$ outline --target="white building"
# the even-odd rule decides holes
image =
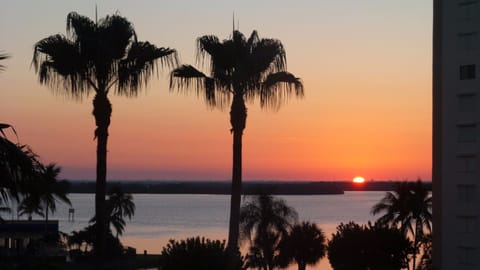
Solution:
[[[433,53],[433,192],[434,238],[433,246],[435,270],[447,270],[480,269],[480,0],[434,0]]]

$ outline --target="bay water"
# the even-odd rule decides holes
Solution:
[[[138,254],[146,251],[150,254],[158,254],[170,239],[180,240],[189,237],[202,236],[212,239],[227,239],[230,195],[199,195],[177,194],[133,194],[136,211],[132,220],[128,220],[125,231],[120,240],[124,245],[136,248]],[[370,212],[372,206],[384,196],[385,192],[371,191],[353,191],[340,195],[298,195],[276,196],[285,200],[287,204],[295,208],[299,215],[299,221],[308,221],[316,223],[324,232],[328,239],[336,231],[336,227],[341,223],[352,221],[362,224],[376,219]],[[70,206],[58,203],[56,213],[50,218],[59,220],[60,231],[67,233],[87,227],[89,219],[94,215],[94,194],[68,194],[74,209],[74,221],[68,221],[68,210]],[[308,269],[331,269],[325,257],[320,263]],[[242,196],[242,201],[249,198]],[[16,218],[13,214],[12,218]]]

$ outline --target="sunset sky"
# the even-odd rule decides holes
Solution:
[[[232,30],[232,13],[240,31],[247,35],[256,29],[261,37],[280,39],[287,50],[288,71],[303,79],[306,96],[301,100],[292,99],[278,111],[260,110],[258,103],[248,104],[248,115],[243,144],[245,180],[350,180],[357,175],[377,180],[431,179],[431,72],[432,0],[366,0],[232,1],[226,0],[182,1],[89,1],[31,1],[5,0],[0,4],[0,51],[10,54],[11,58],[3,62],[8,68],[0,74],[0,123],[10,123],[17,129],[20,144],[29,144],[45,163],[55,162],[63,168],[62,177],[69,179],[95,179],[96,143],[93,139],[94,123],[91,96],[79,102],[54,94],[48,87],[40,85],[31,63],[34,43],[50,35],[65,32],[66,15],[73,10],[94,19],[96,3],[99,18],[117,11],[132,22],[140,40],[147,40],[158,46],[176,48],[182,63],[195,64],[195,39],[206,34],[214,34],[222,40],[228,38]],[[232,137],[230,133],[229,110],[211,110],[194,95],[177,94],[168,90],[168,69],[164,69],[137,98],[130,98],[110,96],[113,107],[108,150],[108,179],[211,180],[228,180],[231,176]],[[10,132],[9,139],[17,140]]]

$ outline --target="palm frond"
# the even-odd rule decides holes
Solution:
[[[10,56],[8,54],[0,53],[0,61],[10,58]],[[1,64],[0,65],[0,71],[6,70],[5,69],[5,65]]]
[[[217,37],[213,35],[204,35],[206,36],[199,37],[196,42],[197,44],[197,50],[196,55],[197,63],[202,64],[204,64],[208,54],[211,57],[218,58],[220,50],[222,46],[222,45]]]
[[[88,93],[89,87],[87,79],[89,75],[87,67],[83,57],[79,53],[75,44],[62,35],[58,34],[41,40],[35,44],[32,64],[38,74],[40,83],[47,85],[54,89],[57,93],[78,98]],[[70,91],[65,91],[66,88]]]
[[[261,107],[272,108],[278,108],[283,102],[287,101],[289,97],[293,95],[297,97],[304,97],[304,90],[303,85],[301,79],[294,76],[293,74],[284,71],[282,72],[270,73],[266,78],[261,89],[260,96],[260,103]]]
[[[253,30],[248,40],[247,41],[247,45],[250,50],[256,46],[260,39],[256,30]]]
[[[4,123],[0,123],[0,134],[2,134],[5,139],[7,138],[6,133],[5,135],[4,129],[11,129],[15,135],[17,139],[18,142],[18,135],[15,129],[12,125]]]
[[[99,50],[107,54],[102,56],[108,59],[117,60],[124,58],[128,47],[132,42],[136,43],[137,39],[135,31],[132,25],[126,18],[116,14],[104,17],[100,20],[97,25],[97,34],[99,38],[98,46],[100,46]]]
[[[216,107],[223,108],[229,103],[230,97],[230,93],[225,91],[217,91],[218,87],[216,87],[214,79],[209,77],[197,69],[190,65],[183,65],[171,71],[170,78],[170,90],[176,89],[181,92],[187,92],[191,89],[194,90],[197,96],[202,96],[209,107]]]
[[[174,49],[166,48],[158,48],[154,45],[147,42],[136,42],[131,45],[126,58],[121,60],[119,66],[119,76],[117,93],[121,95],[133,96],[137,95],[139,87],[142,85],[146,86],[149,79],[158,69],[158,60],[161,67],[167,66],[168,68],[178,65],[178,57],[177,53]]]
[[[286,60],[286,55],[285,50],[282,44],[279,40],[273,39],[260,39],[251,50],[251,69],[253,74],[260,74],[267,73],[284,71],[287,69]]]
[[[66,31],[70,38],[82,41],[86,39],[90,39],[95,31],[96,25],[92,20],[85,16],[79,14],[75,12],[70,12],[67,16]]]

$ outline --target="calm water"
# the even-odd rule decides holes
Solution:
[[[133,194],[136,207],[135,217],[127,223],[126,230],[121,240],[124,245],[134,246],[139,254],[146,250],[150,253],[160,253],[162,248],[169,239],[182,239],[193,236],[204,236],[214,239],[227,239],[227,234],[230,199],[228,195],[175,195],[153,194]],[[335,230],[336,226],[342,222],[354,221],[358,223],[365,223],[376,218],[370,214],[371,207],[381,199],[386,192],[347,192],[343,195],[289,196],[278,196],[286,200],[288,204],[297,210],[300,220],[315,222],[326,234],[328,239]],[[68,206],[61,204],[57,205],[57,211],[51,219],[58,219],[60,223],[60,230],[67,233],[84,228],[94,213],[94,194],[69,194],[75,212],[75,222],[68,222]],[[330,269],[327,259],[323,259],[320,264],[309,269]]]

